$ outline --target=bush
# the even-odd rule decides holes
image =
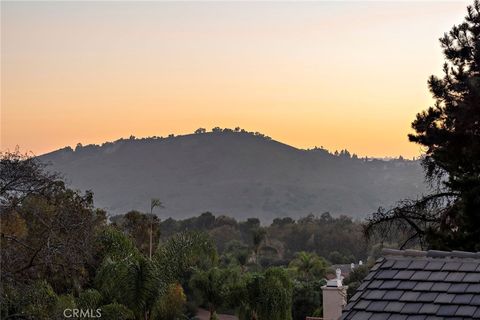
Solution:
[[[125,306],[121,304],[116,303],[112,303],[112,304],[105,305],[100,308],[102,316],[101,317],[102,320],[129,320],[134,319],[134,315],[132,311],[130,310]]]

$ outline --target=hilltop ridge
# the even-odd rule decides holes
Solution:
[[[74,150],[68,147],[40,156],[40,160],[50,164],[50,169],[62,173],[72,187],[82,190],[91,190],[95,193],[96,205],[114,214],[122,213],[134,209],[146,211],[151,198],[161,198],[166,208],[157,212],[160,216],[182,218],[208,211],[243,218],[256,216],[265,221],[284,216],[299,217],[310,213],[319,214],[326,211],[336,214],[345,214],[356,217],[362,217],[382,206],[388,206],[405,197],[414,197],[424,192],[423,173],[419,162],[400,159],[386,161],[375,159],[360,159],[345,150],[335,155],[322,148],[306,150],[296,148],[274,140],[260,133],[247,132],[238,128],[234,130],[214,128],[212,132],[198,129],[194,134],[179,136],[122,139],[100,145],[77,146]]]

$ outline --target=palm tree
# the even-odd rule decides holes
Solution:
[[[164,208],[163,204],[162,203],[159,199],[151,199],[151,208],[150,215],[151,217],[149,235],[149,258],[151,261],[152,257],[153,239],[153,210],[155,207]]]
[[[282,268],[274,267],[268,269],[263,273],[251,273],[245,274],[241,285],[234,289],[233,293],[239,306],[238,313],[240,320],[292,320],[292,315],[291,311],[292,303],[292,296],[293,288],[291,280],[286,270]]]
[[[294,259],[290,262],[289,267],[297,271],[301,277],[305,280],[312,280],[312,279],[324,277],[328,267],[328,264],[326,260],[314,253],[302,251],[297,253]]]
[[[266,230],[261,227],[257,227],[253,232],[253,248],[255,263],[258,264],[258,260],[259,252],[260,249],[262,244],[266,237]]]
[[[148,319],[149,313],[150,302],[161,287],[160,279],[157,275],[154,264],[143,256],[130,239],[118,230],[111,228],[105,231],[101,241],[105,249],[105,256],[101,265],[97,272],[95,280],[96,286],[104,297],[109,297],[113,302],[117,301],[132,310],[136,318],[140,318]]]
[[[222,269],[215,267],[205,271],[197,271],[192,277],[190,283],[193,288],[199,293],[203,300],[208,306],[210,314],[210,320],[217,319],[216,311],[219,307],[224,306],[229,302],[230,294],[233,285],[238,277],[239,273],[232,269]]]
[[[194,266],[216,259],[216,252],[212,242],[202,233],[180,233],[173,237],[155,252],[151,259],[147,259],[133,244],[131,240],[122,233],[112,228],[107,228],[101,240],[102,244],[105,249],[105,256],[96,276],[95,283],[103,297],[107,297],[124,305],[134,312],[135,318],[147,320],[152,318],[152,311],[159,302],[167,293],[172,284],[178,283],[180,278]]]
[[[235,257],[237,261],[241,268],[242,272],[245,272],[249,257],[249,252],[246,250],[241,250],[237,252]]]

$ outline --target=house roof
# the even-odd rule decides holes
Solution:
[[[480,252],[474,253],[455,251],[449,252],[439,251],[395,250],[386,248],[383,252],[383,258],[378,259],[344,310],[341,319],[364,320],[404,320],[411,319],[422,320],[447,319],[480,319]]]

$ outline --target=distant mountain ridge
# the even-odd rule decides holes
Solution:
[[[248,217],[258,217],[265,222],[277,217],[289,216],[296,218],[312,213],[317,214],[327,211],[333,214],[344,214],[361,218],[374,211],[380,206],[389,207],[405,197],[416,197],[425,191],[423,172],[419,162],[400,159],[387,161],[359,159],[345,151],[336,156],[323,149],[303,150],[281,143],[261,134],[219,128],[211,132],[199,131],[195,134],[164,138],[122,139],[100,145],[79,146],[74,150],[68,147],[38,157],[41,161],[50,164],[49,169],[62,173],[71,187],[81,190],[92,190],[95,195],[95,205],[114,214],[124,213],[133,209],[147,212],[151,198],[160,198],[166,208],[158,211],[159,216],[182,218],[208,211],[218,214],[225,214],[241,219]]]

